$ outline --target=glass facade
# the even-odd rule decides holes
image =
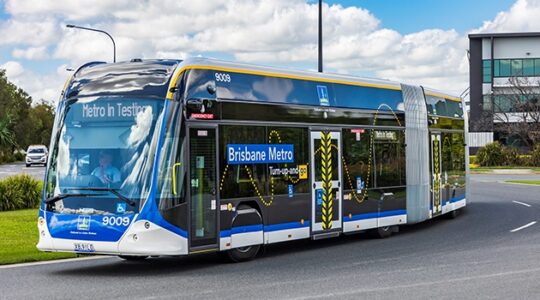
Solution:
[[[491,83],[492,79],[491,76],[491,72],[492,66],[493,68],[493,77],[502,77],[525,76],[527,77],[540,76],[540,58],[528,58],[524,59],[497,59],[493,60],[493,66],[492,65],[492,60],[483,60],[482,66],[483,70],[483,83]]]

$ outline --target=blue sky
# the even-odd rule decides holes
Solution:
[[[66,78],[71,74],[65,68],[75,68],[88,61],[110,61],[112,48],[109,40],[103,35],[65,28],[65,24],[72,23],[107,30],[115,37],[117,44],[117,56],[120,61],[134,58],[182,58],[199,55],[258,64],[314,70],[317,64],[316,49],[316,0],[267,0],[253,1],[207,0],[203,1],[179,0],[169,2],[155,0],[0,0],[0,67],[7,70],[8,79],[26,90],[35,99],[55,100]],[[471,30],[487,32],[540,31],[540,0],[456,0],[452,1],[404,0],[325,0],[333,8],[324,14],[324,28],[329,33],[324,35],[324,57],[325,71],[388,79],[415,84],[420,84],[458,94],[468,85],[468,64],[465,54],[468,46],[467,35]]]
[[[452,0],[448,1],[434,0],[326,0],[325,3],[336,4],[340,4],[344,6],[358,6],[367,9],[383,22],[380,26],[391,28],[398,31],[403,34],[406,34],[432,28],[438,28],[447,30],[454,29],[462,33],[474,28],[481,26],[483,21],[492,19],[498,12],[508,10],[515,1],[511,0]]]

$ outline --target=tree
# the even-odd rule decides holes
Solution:
[[[14,145],[15,143],[14,136],[13,138],[13,133],[10,129],[11,122],[11,116],[8,114],[4,116],[0,116],[0,152]]]
[[[495,89],[493,95],[493,115],[494,127],[497,131],[502,133],[504,138],[516,138],[529,148],[540,142],[540,82],[531,80],[526,77],[510,77],[506,86]]]
[[[4,159],[11,160],[11,157],[15,150],[25,149],[31,144],[43,144],[47,145],[49,142],[54,120],[54,110],[52,106],[43,100],[36,105],[32,106],[32,99],[25,91],[8,81],[4,70],[0,70],[0,156],[4,156]]]

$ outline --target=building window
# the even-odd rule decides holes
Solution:
[[[539,75],[540,75],[540,59],[535,59],[534,62],[534,74]]]
[[[524,59],[523,62],[523,76],[534,76],[535,74],[535,60],[531,59]],[[540,64],[540,61],[539,62]]]
[[[483,60],[483,83],[491,83],[491,60]]]
[[[523,75],[523,71],[522,60],[520,59],[513,59],[511,62],[511,72],[512,76],[521,76]]]
[[[494,77],[501,77],[524,76],[540,76],[540,59],[498,59],[493,61],[494,69]],[[488,70],[487,63],[490,60],[484,60],[483,68],[484,76],[484,82],[486,82],[486,71]]]
[[[500,71],[499,76],[502,77],[510,77],[511,75],[511,67],[510,60],[506,60],[506,59],[504,60],[500,60],[499,63],[500,64],[499,69]]]
[[[491,96],[489,95],[483,95],[483,110],[486,111],[492,111],[492,107]]]

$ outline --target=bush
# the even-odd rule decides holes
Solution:
[[[20,151],[17,151],[14,155],[15,162],[16,161],[24,161],[26,156],[25,155],[25,154]]]
[[[533,166],[540,167],[540,144],[536,144],[530,154],[529,162],[531,166]]]
[[[486,145],[482,148],[478,150],[476,157],[478,164],[482,166],[501,166],[506,165],[506,154],[504,150],[502,145],[498,142],[494,142]]]
[[[35,208],[39,205],[42,193],[43,183],[35,179],[28,175],[24,174],[25,175],[17,175],[8,177],[0,181],[0,211],[14,210],[28,208]]]
[[[508,166],[523,166],[527,165],[526,159],[520,155],[519,151],[515,148],[507,147],[502,146],[502,153],[504,158],[504,162],[503,165]]]
[[[478,164],[477,159],[478,158],[474,155],[470,155],[469,158],[469,163],[472,164]]]

